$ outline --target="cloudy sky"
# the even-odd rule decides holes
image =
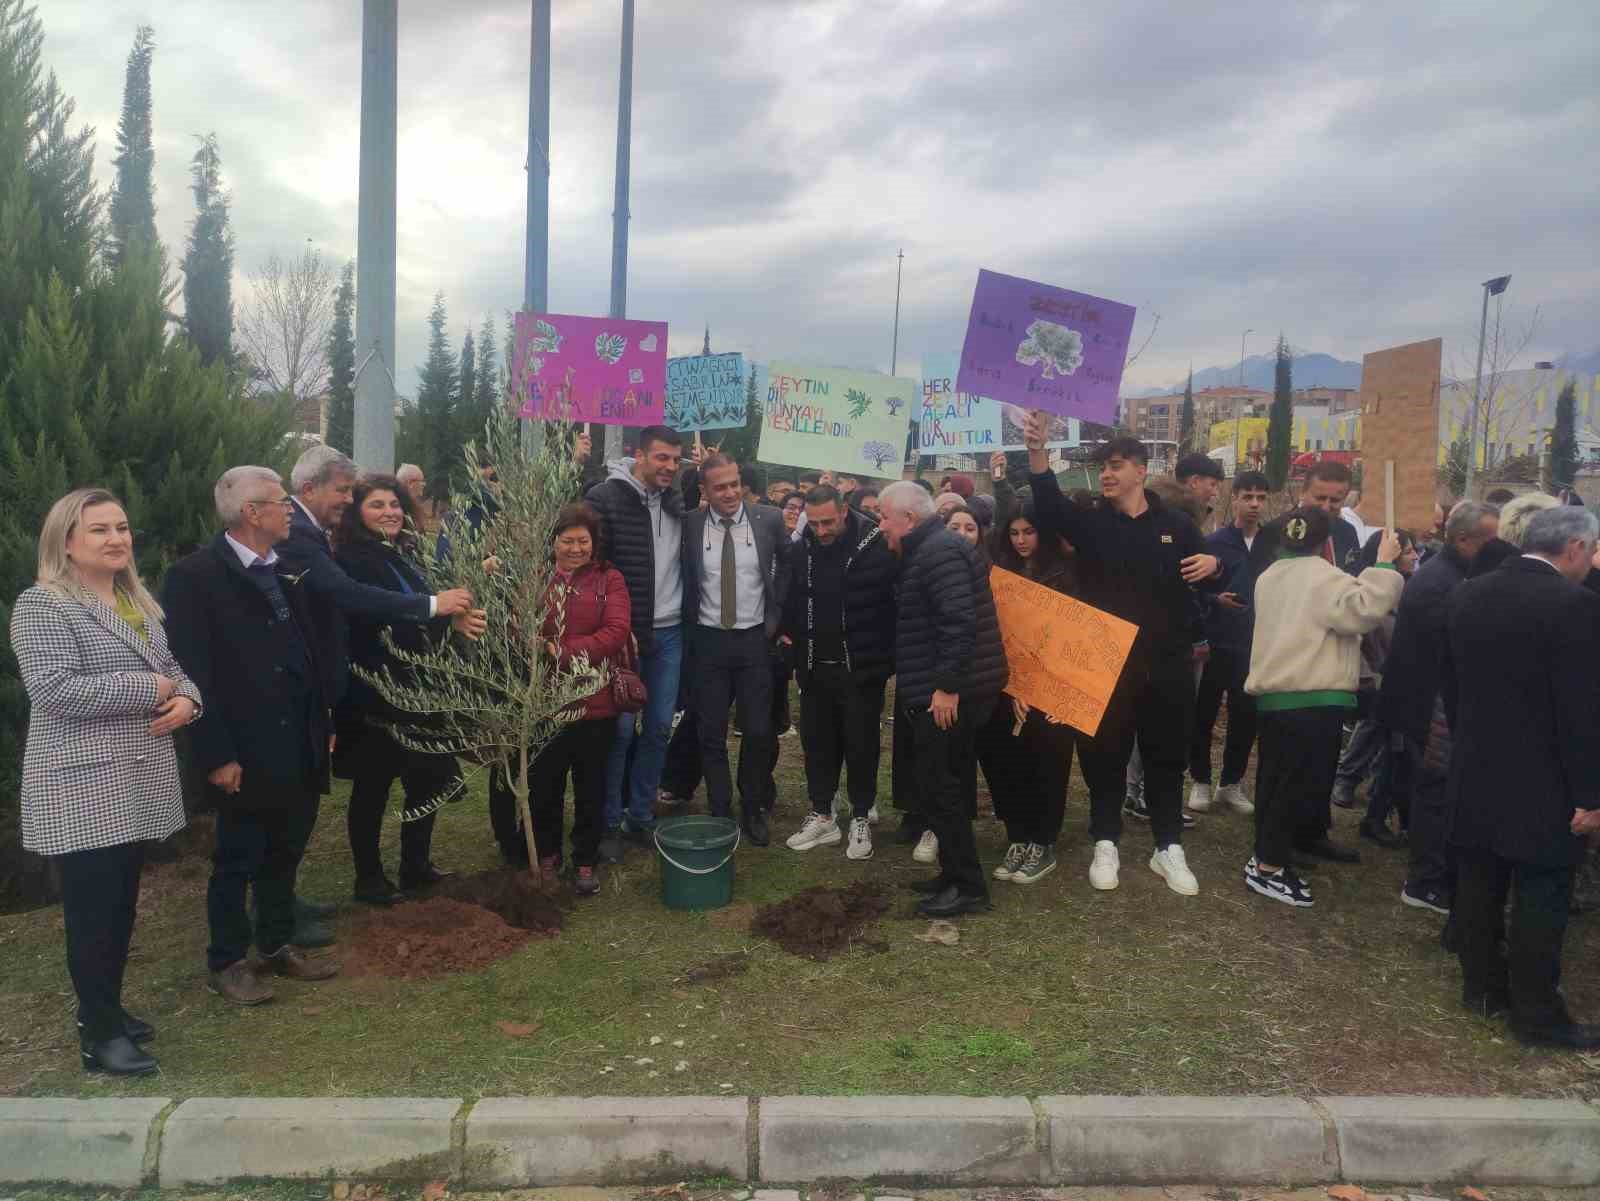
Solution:
[[[1593,189],[1600,172],[1600,28],[1589,0],[1408,3],[1152,2],[1088,5],[1059,0],[638,0],[628,315],[669,321],[674,354],[697,349],[707,323],[716,349],[889,370],[897,251],[905,251],[899,371],[909,375],[923,352],[959,348],[977,269],[986,266],[1137,305],[1136,345],[1160,314],[1159,327],[1124,388],[1171,384],[1187,369],[1237,360],[1240,331],[1252,326],[1251,353],[1264,352],[1280,328],[1297,348],[1354,359],[1384,345],[1443,335],[1447,370],[1474,350],[1480,281],[1511,271],[1510,318],[1541,317],[1529,359],[1600,346],[1600,208]],[[356,247],[361,3],[345,0],[48,0],[46,57],[98,135],[97,172],[108,182],[126,55],[137,23],[153,23],[158,222],[164,240],[179,253],[192,213],[186,168],[198,133],[216,132],[231,192],[240,272],[311,242],[342,263]],[[529,0],[400,0],[398,382],[411,391],[434,292],[446,294],[453,336],[521,302]],[[620,0],[554,0],[550,300],[557,312],[603,313],[608,305]]]

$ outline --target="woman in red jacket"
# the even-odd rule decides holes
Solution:
[[[604,828],[603,813],[607,760],[618,717],[609,682],[584,701],[582,714],[540,753],[530,767],[530,804],[543,871],[553,873],[562,867],[563,812],[568,773],[573,776],[574,806],[571,838],[577,896],[590,896],[598,892],[598,845]],[[595,665],[618,658],[631,636],[629,593],[620,571],[594,557],[600,531],[600,517],[588,503],[567,504],[557,515],[553,545],[556,570],[542,632],[550,652],[562,661],[583,653]]]

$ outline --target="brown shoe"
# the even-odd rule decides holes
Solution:
[[[286,944],[273,954],[260,956],[260,961],[263,969],[288,978],[306,981],[318,981],[330,978],[338,974],[341,964],[335,959],[324,957],[312,957],[291,944]]]
[[[252,964],[246,959],[241,959],[220,970],[210,971],[208,978],[208,989],[230,1002],[242,1006],[252,1006],[271,1001],[274,996],[272,989],[260,980]]]

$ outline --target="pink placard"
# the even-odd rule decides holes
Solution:
[[[666,391],[667,324],[663,322],[520,312],[515,317],[514,359],[511,368],[513,396],[519,399],[519,417],[636,426],[663,423]]]

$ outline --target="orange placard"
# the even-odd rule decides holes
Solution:
[[[1138,631],[1135,625],[996,566],[990,578],[1010,674],[1007,693],[1091,736],[1096,733]]]

